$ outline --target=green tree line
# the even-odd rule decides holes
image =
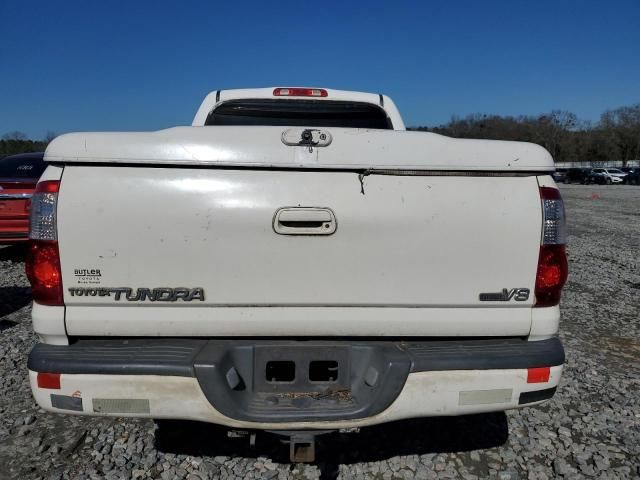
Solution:
[[[463,118],[455,117],[445,124],[435,127],[423,126],[411,128],[413,130],[428,131],[459,138],[497,139],[533,142],[543,146],[550,152],[556,161],[571,162],[595,162],[618,161],[626,162],[640,159],[640,104],[609,110],[603,113],[598,122],[581,121],[574,113],[557,110],[550,113],[536,116],[507,116],[480,114],[469,115]]]
[[[32,140],[28,139],[26,134],[18,131],[15,131],[4,134],[0,140],[0,158],[10,155],[22,153],[26,153],[44,151],[47,145],[56,135],[50,132],[49,132],[44,140]]]

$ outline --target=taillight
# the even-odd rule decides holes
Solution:
[[[558,189],[549,187],[539,187],[543,216],[542,233],[535,287],[536,307],[545,307],[557,305],[560,300],[562,288],[566,281],[568,274],[568,265],[565,248],[567,232],[564,204]]]
[[[533,368],[528,368],[527,373],[527,383],[545,383],[549,381],[550,377],[550,367],[537,367]]]
[[[273,96],[290,96],[313,97],[328,97],[328,92],[324,89],[302,88],[275,88],[273,92]]]
[[[26,261],[26,273],[32,288],[32,295],[35,302],[45,305],[63,305],[63,295],[62,278],[57,238],[57,200],[60,181],[41,181],[37,186],[32,200],[30,218],[30,243]]]
[[[57,241],[56,220],[57,200],[60,181],[42,181],[37,184],[36,189],[32,198],[30,220],[30,231],[29,238],[36,240]]]

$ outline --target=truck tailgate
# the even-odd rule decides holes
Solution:
[[[69,165],[64,169],[58,209],[58,231],[65,297],[67,330],[70,335],[175,335],[178,330],[185,336],[208,335],[459,335],[525,335],[529,332],[533,294],[525,301],[480,301],[479,294],[523,287],[533,292],[540,238],[541,214],[536,176],[380,175],[360,176],[355,172]],[[276,233],[273,216],[284,207],[299,212],[331,212],[331,234],[316,234],[316,223],[293,225],[312,228],[307,234]],[[203,289],[191,299],[165,292],[180,289]]]

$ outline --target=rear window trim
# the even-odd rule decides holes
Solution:
[[[363,107],[376,111],[381,114],[381,118],[384,117],[385,128],[363,127],[355,127],[339,125],[333,125],[333,127],[344,128],[363,128],[387,130],[393,130],[394,126],[386,110],[379,105],[369,102],[356,101],[336,100],[299,99],[285,98],[270,99],[260,98],[232,99],[224,101],[216,105],[209,113],[204,123],[204,126],[221,126],[217,123],[213,123],[212,117],[222,108],[228,107],[232,104],[237,104],[241,105],[253,102],[262,103],[266,105],[285,104],[300,104],[302,107],[304,104],[325,105],[333,105],[337,106],[341,104]],[[325,127],[324,125],[304,124],[291,124],[293,125],[277,124],[273,125],[265,121],[264,126],[293,126]],[[259,126],[263,124],[249,124],[252,126]],[[218,113],[222,117],[224,113]],[[244,125],[233,125],[236,126],[246,126]]]

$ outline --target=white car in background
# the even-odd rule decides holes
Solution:
[[[588,178],[588,183],[609,184],[614,184],[623,183],[624,179],[627,174],[621,170],[613,168],[594,168],[591,172]]]

